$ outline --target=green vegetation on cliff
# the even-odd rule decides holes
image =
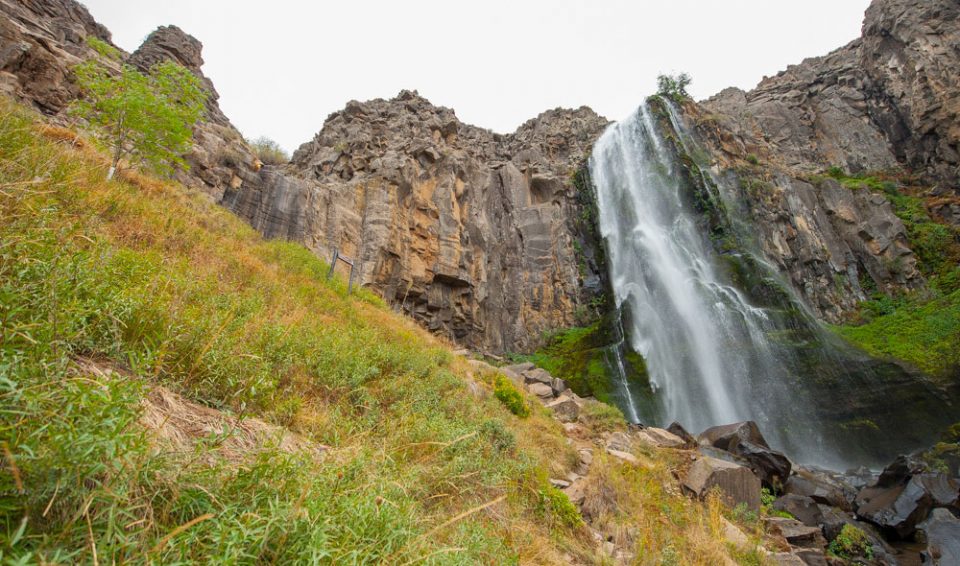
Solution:
[[[612,313],[588,326],[570,328],[558,331],[548,336],[544,347],[529,355],[516,355],[512,357],[519,361],[529,361],[549,372],[553,376],[563,379],[573,391],[582,396],[592,396],[605,403],[613,403],[613,381],[617,379],[613,348],[617,341],[611,327],[613,323],[610,319],[617,314]],[[642,357],[627,348],[624,358],[624,367],[628,378],[640,388],[650,389],[646,368]]]
[[[909,190],[896,175],[846,175],[840,168],[831,168],[827,174],[848,188],[873,191],[884,194],[891,204],[892,210],[903,221],[911,248],[917,256],[919,269],[928,280],[929,289],[892,296],[873,290],[869,300],[862,303],[858,321],[838,328],[840,334],[872,355],[903,360],[934,376],[943,377],[960,373],[960,262],[960,230],[934,219],[926,208],[928,197],[917,196],[923,192],[917,189]],[[866,281],[865,290],[871,292],[871,281]]]

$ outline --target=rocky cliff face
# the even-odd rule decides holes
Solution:
[[[958,156],[960,101],[960,6],[953,0],[914,2],[903,0],[876,0],[867,12],[862,37],[826,56],[809,59],[761,82],[752,92],[730,88],[689,111],[706,138],[711,140],[718,168],[738,178],[749,217],[755,222],[760,247],[822,319],[837,323],[865,297],[863,286],[888,291],[924,286],[902,222],[894,215],[884,195],[843,187],[835,181],[816,176],[835,166],[851,174],[917,172],[936,194],[947,196],[933,213],[953,223],[959,217],[960,175]]]
[[[315,138],[302,146],[286,166],[263,166],[220,110],[213,84],[202,73],[201,43],[173,26],[158,28],[126,62],[144,69],[163,59],[173,59],[201,76],[211,93],[207,121],[198,127],[189,172],[178,172],[179,180],[221,202],[268,236],[300,241],[325,258],[335,249],[357,260],[360,282],[435,331],[471,347],[492,352],[532,349],[544,330],[574,324],[588,301],[602,290],[602,254],[589,234],[590,201],[571,179],[607,122],[588,109],[548,111],[506,136],[462,124],[451,110],[434,106],[412,91],[390,100],[352,102],[329,118]],[[824,320],[838,321],[864,297],[864,285],[890,290],[924,285],[901,224],[882,195],[853,190],[812,175],[836,165],[851,173],[905,168],[922,174],[944,198],[935,213],[960,223],[960,120],[960,27],[956,0],[876,0],[867,12],[862,38],[826,56],[808,60],[762,82],[753,92],[729,89],[686,111],[709,144],[719,174],[736,177],[761,249]],[[0,90],[57,117],[78,94],[71,82],[70,66],[93,54],[84,41],[90,35],[109,42],[110,34],[73,0],[0,0]]]
[[[824,57],[811,58],[763,81],[749,93],[733,87],[704,102],[703,107],[724,127],[723,150],[732,154],[761,153],[778,163],[800,172],[818,172],[835,165],[854,173],[907,166],[925,174],[928,180],[956,189],[960,182],[960,161],[958,157],[960,102],[960,6],[953,0],[875,0],[867,11],[862,37]]]
[[[314,140],[299,147],[285,171],[265,167],[258,181],[227,190],[222,202],[269,236],[291,238],[327,257],[334,248],[357,261],[359,281],[379,291],[385,299],[429,328],[468,346],[493,352],[525,350],[536,346],[543,331],[574,325],[578,307],[584,303],[583,281],[600,277],[600,267],[587,261],[582,249],[593,245],[578,221],[583,202],[571,179],[607,122],[589,109],[549,111],[523,125],[515,134],[503,136],[459,122],[452,110],[435,106],[415,92],[403,91],[395,99],[348,103],[345,109],[330,116]]]

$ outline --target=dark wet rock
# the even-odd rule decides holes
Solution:
[[[856,499],[858,516],[901,538],[906,538],[912,536],[918,523],[925,519],[933,506],[933,498],[921,481],[919,476],[915,476],[905,483],[884,486],[878,485],[861,490]]]
[[[755,512],[760,510],[760,496],[761,484],[759,478],[747,467],[705,456],[700,456],[692,465],[682,483],[685,490],[699,498],[704,498],[714,487],[719,489],[725,502],[732,507],[743,504],[749,509]]]
[[[922,460],[909,456],[900,455],[893,462],[886,466],[877,479],[874,486],[883,488],[890,487],[906,483],[914,475],[922,473],[927,470],[927,466]]]
[[[848,470],[842,474],[842,480],[844,481],[854,489],[859,491],[861,489],[876,482],[878,475],[866,467],[862,466],[858,468]]]
[[[960,519],[945,509],[935,509],[927,520],[918,525],[919,534],[926,544],[926,548],[923,552],[924,563],[940,566],[956,565],[960,563]]]
[[[850,486],[841,482],[827,474],[812,468],[804,467],[798,467],[795,472],[787,481],[783,488],[784,493],[808,497],[818,503],[839,508],[846,511],[850,511],[854,508],[852,504],[856,496],[856,491]]]
[[[914,532],[917,524],[925,519],[933,508],[946,508],[959,514],[960,483],[942,473],[928,471],[928,467],[922,459],[911,456],[900,456],[884,469],[874,484],[861,490],[856,497],[857,515],[902,538],[910,537]]]
[[[960,482],[947,476],[942,473],[924,473],[914,477],[919,481],[923,488],[932,498],[934,507],[949,508],[960,514],[960,507],[958,507],[958,498],[960,498]]]
[[[760,478],[764,485],[771,487],[777,487],[782,486],[789,476],[792,465],[785,455],[770,448],[760,431],[756,423],[751,421],[737,423],[712,427],[701,433],[698,439],[700,443],[729,452],[742,458],[748,462],[751,468]]]
[[[787,494],[776,499],[773,506],[776,510],[789,513],[794,517],[805,525],[813,527],[820,526],[824,521],[824,517],[817,503],[809,497],[792,494]]]
[[[696,438],[677,422],[673,422],[665,429],[668,431],[684,440],[686,447],[691,448],[696,446],[697,442]]]

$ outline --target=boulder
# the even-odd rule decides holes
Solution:
[[[580,407],[572,398],[565,396],[561,397],[546,404],[546,407],[552,410],[555,418],[561,422],[568,423],[574,422],[579,418]]]
[[[935,509],[928,518],[917,527],[923,537],[926,547],[922,554],[925,564],[931,564],[937,566],[943,566],[960,564],[960,521],[951,513],[945,509]]]
[[[799,557],[795,554],[788,552],[782,552],[769,555],[769,560],[777,566],[806,566],[806,563]]]
[[[606,441],[606,448],[614,450],[628,452],[633,448],[633,442],[628,434],[621,432],[615,432],[610,434]]]
[[[760,431],[756,423],[751,420],[727,425],[712,427],[702,432],[698,439],[700,444],[724,450],[743,458],[749,463],[750,467],[760,478],[763,484],[772,488],[778,488],[786,482],[790,475],[792,465],[785,455],[770,448]]]
[[[736,423],[711,427],[702,432],[698,437],[699,443],[725,450],[734,453],[735,446],[741,442],[748,442],[769,448],[758,427],[754,421],[746,421]]]
[[[855,519],[852,513],[845,512],[837,508],[826,505],[818,504],[818,510],[820,514],[821,521],[821,525],[824,535],[828,541],[833,541],[839,534],[845,524],[849,523],[853,523]]]
[[[810,498],[818,503],[839,508],[845,511],[852,511],[852,504],[856,494],[850,487],[840,483],[826,475],[807,468],[798,468],[795,474],[790,477],[785,484],[783,490],[784,494],[798,495]]]
[[[926,465],[921,461],[912,457],[901,455],[885,468],[877,479],[874,485],[877,487],[890,487],[905,483],[914,475],[927,471]]]
[[[681,448],[685,447],[687,443],[680,437],[663,429],[652,427],[648,427],[637,432],[636,437],[645,444],[661,448]]]
[[[631,453],[613,449],[607,448],[607,453],[616,458],[630,464],[637,465],[640,463],[639,459]]]
[[[502,370],[508,370],[520,374],[533,369],[536,366],[530,362],[523,362],[523,363],[507,365],[500,368]]]
[[[677,422],[673,421],[666,429],[669,432],[683,439],[687,448],[691,448],[697,445],[697,439],[691,434],[681,425]]]
[[[827,544],[819,527],[815,527],[808,526],[797,520],[777,517],[768,517],[763,520],[768,525],[769,531],[776,535],[782,536],[790,546],[801,548],[823,549]]]
[[[734,453],[750,462],[750,467],[757,473],[764,485],[776,489],[780,489],[790,476],[792,465],[790,461],[783,453],[749,442],[740,442]]]
[[[541,383],[550,386],[552,389],[553,381],[553,376],[541,368],[533,368],[522,373],[526,383]]]
[[[881,473],[874,485],[861,490],[856,496],[857,515],[899,537],[909,537],[913,535],[917,524],[926,519],[933,508],[946,508],[959,513],[958,502],[960,495],[960,483],[942,473],[929,472],[925,463],[912,457],[900,456]]]
[[[926,473],[915,476],[928,494],[929,493],[933,501],[934,507],[940,507],[951,508],[956,511],[960,511],[958,507],[958,497],[960,497],[960,483],[953,479],[942,473]]]
[[[805,496],[792,494],[788,494],[779,498],[774,502],[773,506],[776,510],[789,513],[806,526],[817,527],[823,524],[824,518],[816,502],[812,499]]]
[[[727,504],[734,507],[743,503],[751,511],[758,512],[760,508],[760,496],[761,484],[759,479],[749,468],[707,456],[701,456],[693,464],[682,482],[683,488],[697,497],[702,498],[710,492],[715,487],[719,489]]]
[[[568,386],[564,380],[559,378],[552,378],[551,386],[555,394],[558,395],[568,390]]]
[[[535,395],[542,400],[548,400],[552,399],[554,395],[553,390],[549,385],[543,383],[535,382],[529,384],[528,387],[529,392]]]
[[[756,545],[750,539],[739,527],[729,521],[725,518],[721,517],[721,531],[724,539],[728,544],[732,545],[739,550],[743,552],[749,552],[755,549]]]
[[[828,566],[828,561],[823,549],[805,548],[800,548],[793,551],[795,555],[801,559],[806,566]]]
[[[886,530],[891,531],[901,538],[907,538],[914,534],[916,525],[927,517],[934,504],[933,497],[927,491],[919,476],[914,476],[907,483],[885,487],[878,485],[863,489],[857,496],[856,502],[858,516]]]

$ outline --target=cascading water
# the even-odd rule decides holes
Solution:
[[[662,100],[655,108],[646,103],[627,119],[611,126],[595,144],[589,168],[596,191],[601,234],[606,244],[611,284],[631,348],[645,358],[653,391],[653,405],[642,409],[625,383],[616,384],[626,416],[663,425],[675,419],[695,432],[710,426],[748,419],[757,420],[771,444],[804,461],[835,466],[867,460],[850,457],[849,440],[837,438],[844,429],[827,425],[820,414],[823,391],[812,394],[816,377],[809,373],[828,371],[825,389],[838,387],[852,395],[852,389],[874,385],[881,379],[870,365],[834,344],[782,285],[783,301],[763,304],[734,286],[729,261],[750,266],[769,282],[778,278],[763,262],[742,248],[719,254],[689,186],[690,167],[677,158],[675,144],[686,147],[680,118],[670,104]],[[670,125],[667,140],[661,132],[663,119]],[[854,406],[850,422],[857,417]]]

